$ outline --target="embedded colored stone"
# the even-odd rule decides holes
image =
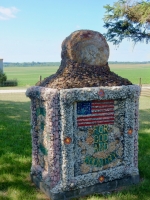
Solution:
[[[105,95],[104,90],[100,90],[98,93],[100,97],[103,97]]]
[[[70,144],[72,141],[72,139],[68,137],[64,139],[64,143],[66,144]]]
[[[98,179],[100,183],[104,182],[105,178],[104,176],[100,176]]]
[[[129,135],[132,135],[133,131],[133,129],[129,129],[128,132]]]

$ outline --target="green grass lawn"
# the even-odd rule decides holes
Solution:
[[[31,146],[30,123],[30,103],[28,98],[26,98],[24,94],[0,94],[0,200],[32,200],[38,199],[43,200],[48,199],[42,193],[38,192],[36,188],[32,186],[31,182],[29,180],[29,175],[31,164]]]
[[[17,79],[18,81],[18,86],[25,87],[33,86],[34,85],[39,81],[39,77],[42,76],[42,80],[43,79],[47,77],[52,74],[53,74],[57,71],[58,67],[54,66],[56,67],[49,66],[51,67],[6,67],[5,66],[4,71],[7,76],[7,79],[13,80],[11,79]]]
[[[122,65],[118,64],[111,64],[110,67],[111,71],[113,71],[120,76],[121,76],[128,79],[133,83],[135,84],[139,84],[139,80],[141,77],[142,83],[143,84],[150,84],[150,64],[120,64]]]
[[[22,93],[18,94],[0,94],[0,200],[46,200],[47,198],[44,194],[37,189],[30,181],[29,175],[30,171],[31,163],[31,145],[30,122],[30,103],[29,99],[25,97],[26,96]],[[146,97],[140,97],[140,119],[139,142],[139,167],[141,179],[142,180],[140,184],[135,186],[130,187],[125,190],[119,192],[115,192],[111,194],[103,196],[101,195],[95,195],[83,198],[80,198],[80,200],[102,200],[106,199],[111,200],[150,200],[150,172],[149,168],[150,164],[150,98]]]
[[[58,67],[54,66],[53,68],[52,66],[46,67],[37,67],[33,66],[35,67],[6,67],[5,66],[4,71],[6,74],[8,79],[17,79],[18,81],[18,86],[21,87],[27,87],[35,85],[39,80],[39,77],[41,74],[42,78],[43,79],[49,76],[57,71]],[[143,79],[142,80],[142,84],[150,84],[150,64],[110,64],[110,69],[116,73],[120,76],[125,77],[123,78],[128,78],[132,83],[137,84],[139,83],[139,78]]]

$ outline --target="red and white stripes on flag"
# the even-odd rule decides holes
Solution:
[[[77,123],[78,127],[87,126],[92,126],[104,124],[114,124],[114,100],[92,100],[94,101],[82,102],[77,102]]]

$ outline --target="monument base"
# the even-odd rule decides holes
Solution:
[[[140,179],[138,175],[127,176],[121,179],[117,179],[106,183],[99,183],[92,186],[87,187],[75,190],[66,191],[58,193],[53,193],[49,190],[46,187],[44,183],[40,181],[37,177],[31,174],[30,174],[32,182],[41,190],[52,200],[69,200],[75,198],[86,196],[86,195],[99,194],[101,193],[114,191],[120,188],[120,187],[127,186],[135,184],[138,184]]]

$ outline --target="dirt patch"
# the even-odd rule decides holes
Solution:
[[[133,84],[128,80],[119,76],[113,72],[111,72],[109,67],[108,64],[102,67],[100,66],[93,66],[85,64],[81,64],[71,61],[68,60],[65,64],[62,63],[56,74],[50,76],[43,80],[41,83],[39,82],[35,85],[38,85],[44,87],[62,89],[76,88],[89,87],[107,86],[111,86],[131,85]]]

